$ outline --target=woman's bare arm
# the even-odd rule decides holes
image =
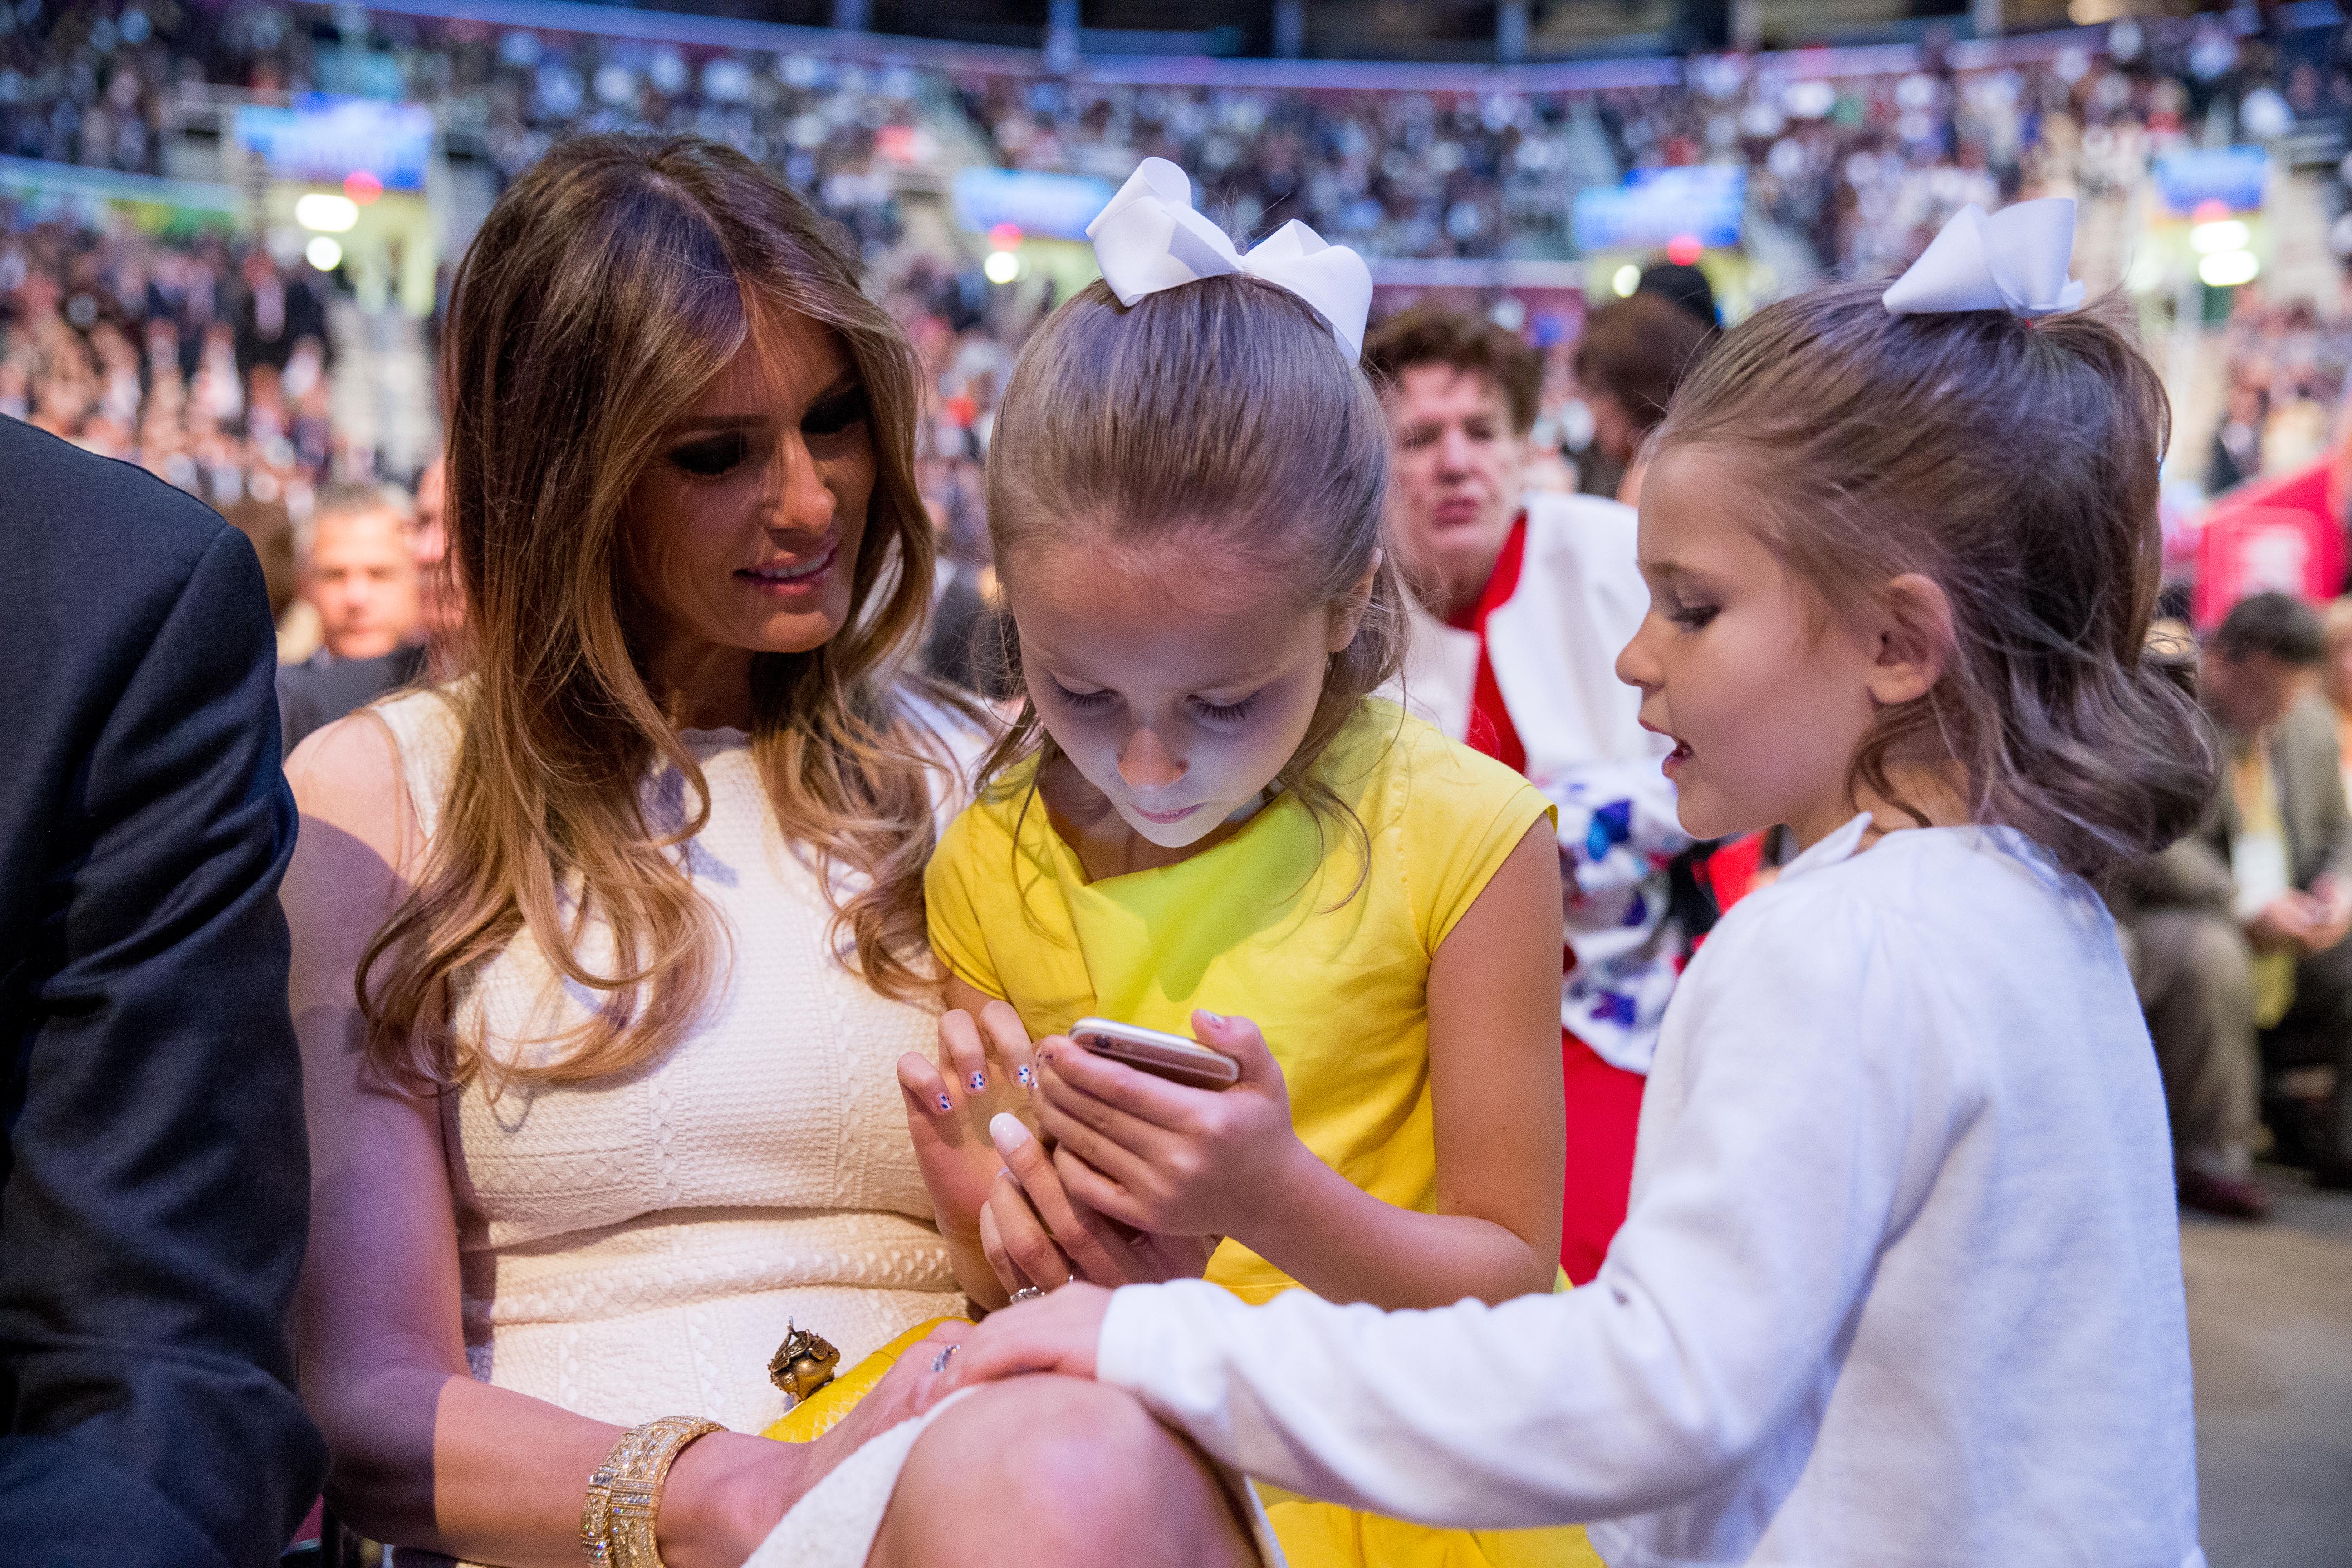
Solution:
[[[287,764],[301,813],[300,837],[281,891],[294,939],[290,998],[302,1053],[312,1165],[312,1231],[295,1323],[303,1398],[333,1451],[329,1494],[341,1517],[366,1536],[521,1568],[572,1568],[580,1560],[579,1524],[588,1478],[622,1430],[471,1378],[464,1356],[456,1224],[436,1102],[383,1086],[362,1069],[363,1021],[354,1000],[353,973],[365,947],[404,895],[422,854],[415,815],[401,787],[393,742],[378,720],[361,713],[306,739]],[[734,1568],[832,1459],[834,1445],[784,1445],[719,1433],[689,1447],[672,1473],[661,1515],[661,1547],[672,1568]]]

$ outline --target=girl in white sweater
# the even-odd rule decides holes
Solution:
[[[1683,824],[1702,838],[1786,823],[1804,849],[1776,884],[1731,911],[1691,965],[1668,1013],[1642,1117],[1630,1214],[1594,1283],[1570,1294],[1391,1314],[1292,1294],[1259,1309],[1195,1281],[1106,1291],[1077,1284],[992,1319],[948,1356],[932,1391],[1036,1369],[1090,1375],[1128,1389],[1217,1458],[1299,1491],[1450,1526],[1505,1527],[1581,1521],[1614,1568],[1756,1563],[1814,1568],[2053,1563],[2196,1568],[2198,1552],[2190,1378],[2164,1107],[2155,1063],[2110,921],[2087,879],[2189,828],[2210,789],[2212,765],[2190,706],[2144,651],[2158,574],[2158,471],[2168,413],[2153,370],[2065,279],[2072,203],[2030,203],[1990,221],[1971,207],[1895,289],[1840,285],[1769,307],[1734,331],[1684,387],[1656,437],[1640,512],[1640,553],[1654,605],[1618,670],[1643,693],[1643,722],[1670,736]],[[1052,1246],[1043,1225],[1007,1250]]]

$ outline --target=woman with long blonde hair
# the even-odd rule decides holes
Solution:
[[[907,1412],[913,1372],[885,1383],[826,1438],[789,1446],[752,1436],[786,1409],[767,1366],[790,1325],[823,1334],[850,1364],[919,1323],[964,1309],[900,1116],[891,1064],[937,1032],[937,984],[923,943],[922,868],[979,733],[974,718],[898,673],[930,584],[929,530],[911,477],[915,362],[827,224],[747,159],[703,142],[586,138],[558,147],[501,198],[459,268],[446,349],[448,537],[470,645],[462,679],[379,703],[311,736],[288,763],[305,820],[283,895],[295,936],[292,1002],[304,1054],[312,1150],[313,1235],[296,1331],[304,1397],[334,1451],[330,1502],[369,1537],[485,1563],[763,1564],[937,1562],[943,1539],[966,1561],[1247,1561],[1218,1481],[1193,1452],[1121,1396],[1050,1380],[958,1406],[887,1466],[836,1467]],[[983,1482],[998,1499],[1034,1487],[1084,1500],[1055,1551],[991,1537],[971,1495]],[[784,1515],[829,1476],[831,1505]]]

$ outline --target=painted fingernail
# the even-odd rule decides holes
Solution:
[[[1035,1079],[1034,1068],[1024,1064],[1017,1068],[1016,1077],[1018,1082],[1024,1089],[1034,1088]]]
[[[938,1097],[939,1107],[941,1111],[950,1111],[953,1108],[951,1100],[947,1093],[941,1092]]]
[[[983,1092],[986,1088],[986,1080],[984,1073],[977,1070],[971,1074],[968,1082],[969,1089],[975,1093]]]
[[[1214,1025],[1223,1026],[1226,1021],[1223,1016],[1214,1012],[1204,1009],[1201,1011],[1203,1016]]]
[[[1030,1141],[1031,1135],[1026,1126],[1010,1112],[1000,1112],[990,1120],[989,1130],[992,1143],[1001,1153],[1009,1155],[1010,1151]]]

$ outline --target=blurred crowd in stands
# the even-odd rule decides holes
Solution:
[[[995,399],[1024,322],[946,233],[908,234],[899,197],[971,163],[1122,179],[1144,155],[1171,157],[1202,180],[1208,207],[1234,230],[1264,232],[1294,216],[1376,258],[1559,258],[1575,255],[1574,194],[1657,165],[1735,163],[1748,172],[1749,230],[1776,229],[1785,289],[1811,273],[1867,273],[1901,264],[1960,205],[2041,194],[2116,195],[2144,188],[2154,154],[2188,142],[2341,134],[2352,87],[2328,34],[2248,26],[2217,15],[2135,22],[2004,50],[1934,39],[1917,50],[1692,58],[1676,83],[1537,93],[1139,85],[1014,72],[994,57],[923,64],[677,44],[305,5],[184,8],[170,0],[0,0],[0,154],[160,174],[178,110],[237,96],[270,102],[301,91],[399,97],[432,105],[447,146],[486,161],[500,184],[572,129],[686,131],[724,141],[774,168],[854,230],[927,363],[923,479],[950,563],[983,583],[980,472]],[[267,247],[210,235],[166,242],[121,227],[101,233],[0,200],[0,406],[96,449],[133,459],[226,509],[301,516],[322,483],[378,479],[374,453],[339,450],[330,404],[331,279]],[[2326,446],[2352,353],[2352,316],[2268,302],[2249,287],[2226,327],[2226,392],[2176,467],[2210,490],[2307,461]],[[1615,483],[1610,389],[1589,384],[1604,353],[1529,321],[1548,357],[1535,483],[1609,494]]]
[[[310,5],[235,5],[215,16],[157,0],[30,0],[0,10],[0,153],[159,173],[171,99],[216,86],[268,97],[303,90],[399,98],[433,105],[451,142],[478,149],[508,177],[568,130],[687,131],[731,143],[814,194],[875,252],[898,239],[898,176],[979,162],[1122,179],[1144,155],[1166,155],[1195,173],[1229,225],[1261,231],[1294,216],[1374,257],[1570,257],[1572,195],[1641,168],[1712,162],[1745,165],[1764,214],[1809,244],[1823,269],[1874,268],[1906,260],[1958,205],[2011,199],[2022,191],[2093,193],[2137,185],[2157,151],[2209,138],[2219,108],[2225,135],[2266,142],[2344,122],[2352,87],[2328,30],[2265,31],[2217,14],[2117,23],[2095,50],[2073,41],[2021,56],[1933,38],[1901,69],[1867,49],[1836,58],[1696,57],[1676,84],[1536,93],[1139,86],[1015,73],[996,65],[864,64],[814,53],[703,47]]]
[[[338,469],[371,471],[374,457],[339,447],[331,411],[332,369],[323,279],[307,268],[281,266],[266,249],[208,234],[175,243],[61,221],[38,222],[5,198],[0,202],[0,410],[100,454],[132,461],[205,500],[256,539],[280,612],[295,600],[295,530],[308,516],[314,494]]]
[[[2337,409],[2352,368],[2352,317],[2339,311],[2324,314],[2305,300],[2279,305],[2251,289],[2242,291],[2223,332],[2226,359],[2224,403],[2202,470],[2196,474],[2207,492],[2216,494],[2260,475],[2285,473],[2306,467],[2327,454],[2341,433],[2335,429]]]

